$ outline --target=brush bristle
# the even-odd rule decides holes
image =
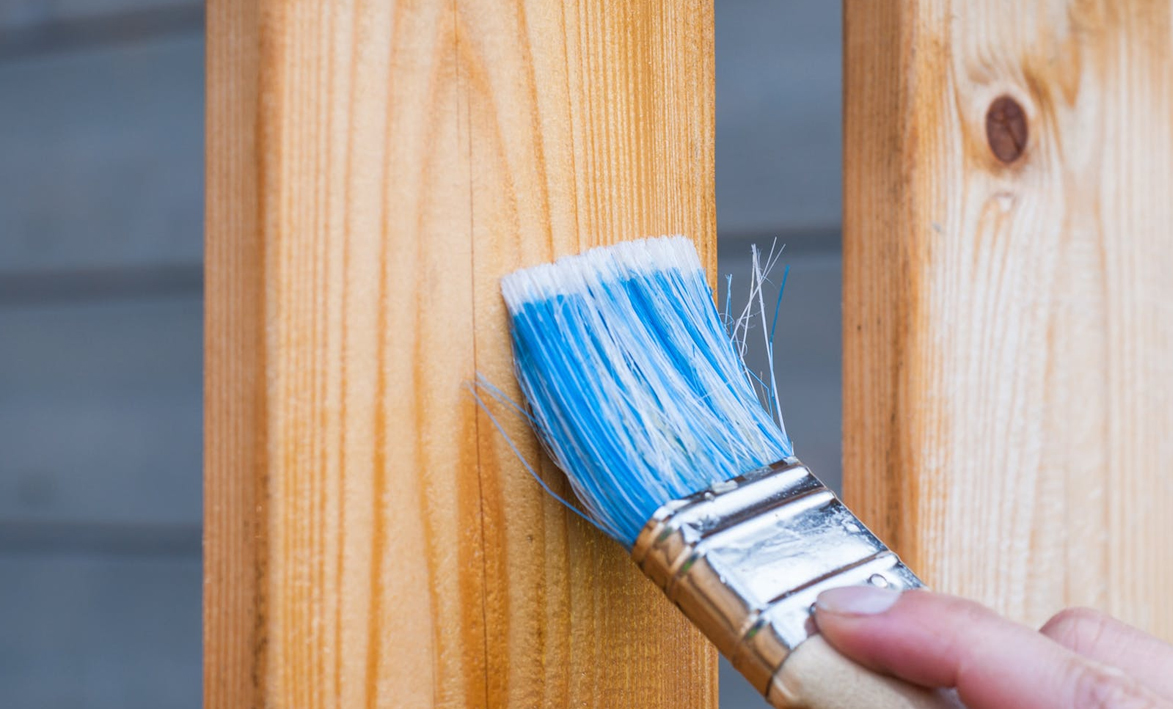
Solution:
[[[514,358],[519,384],[530,405],[535,428],[557,464],[565,471],[581,503],[603,529],[630,548],[643,525],[661,505],[792,455],[791,442],[760,404],[736,350],[720,319],[695,248],[687,238],[678,236],[648,239],[599,248],[511,274],[502,280],[502,291],[511,315]]]

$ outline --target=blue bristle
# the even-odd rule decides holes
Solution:
[[[760,403],[730,336],[722,325],[695,248],[685,237],[661,237],[604,247],[511,274],[502,280],[502,291],[511,314],[513,347],[517,377],[531,410],[533,424],[557,464],[565,471],[579,499],[601,528],[630,548],[647,519],[663,504],[792,455],[792,446],[782,429]]]

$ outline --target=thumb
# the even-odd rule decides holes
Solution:
[[[820,595],[816,607],[816,620],[820,631],[842,654],[870,668],[928,687],[955,687],[961,700],[972,709],[1019,707],[1026,709],[1101,709],[1105,707],[1167,709],[1170,705],[1120,671],[1080,656],[1028,628],[1005,619],[981,605],[959,598],[922,591],[901,592],[881,588],[861,586],[830,590]]]

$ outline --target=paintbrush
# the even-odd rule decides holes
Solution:
[[[529,406],[529,419],[553,460],[565,472],[589,520],[628,549],[638,565],[774,707],[955,707],[949,696],[873,674],[839,655],[817,633],[810,610],[822,589],[859,583],[911,590],[924,584],[794,456],[775,394],[762,403],[736,343],[722,323],[694,246],[685,237],[661,237],[603,247],[507,275],[500,284],[509,311],[516,376]]]

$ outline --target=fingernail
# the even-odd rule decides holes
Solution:
[[[827,590],[818,595],[816,605],[817,611],[845,615],[877,615],[889,610],[901,596],[900,590],[870,586],[852,586]]]

